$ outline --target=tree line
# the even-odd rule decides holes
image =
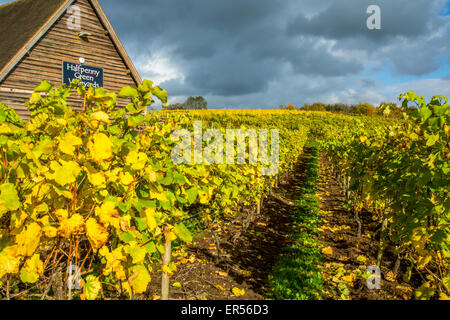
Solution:
[[[401,111],[401,107],[395,103],[389,102],[382,102],[379,106],[375,106],[372,104],[359,102],[358,104],[350,105],[341,103],[333,104],[327,104],[318,102],[311,104],[305,104],[301,107],[297,107],[292,104],[285,105],[281,105],[279,109],[286,110],[292,110],[315,111],[324,111],[328,112],[348,114],[363,115],[371,116],[382,115],[386,115],[385,111],[388,106],[390,110],[389,117],[400,117],[402,113]]]
[[[184,103],[176,103],[170,104],[163,109],[168,110],[198,110],[207,109],[208,104],[207,100],[203,97],[202,96],[194,97],[190,96]]]

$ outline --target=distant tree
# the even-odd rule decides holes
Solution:
[[[348,113],[350,112],[350,108],[348,105],[339,103],[337,104],[330,104],[326,106],[326,111],[340,113]]]
[[[376,115],[377,111],[373,105],[366,103],[360,103],[356,105],[354,105],[349,109],[351,109],[351,113],[361,115],[373,116]]]
[[[311,105],[307,104],[304,105],[302,109],[306,111],[326,111],[326,105],[324,103],[316,102]]]
[[[296,110],[297,108],[292,104],[287,104],[289,105],[284,106],[286,105],[281,105],[280,108],[282,110]]]
[[[208,104],[205,98],[201,97],[203,96],[194,97],[190,96],[186,101],[185,104],[188,109],[195,109],[193,110],[202,109],[207,109],[207,106]]]
[[[175,104],[170,104],[165,107],[164,110],[185,110],[188,108],[184,105],[186,104],[178,103],[173,103]]]

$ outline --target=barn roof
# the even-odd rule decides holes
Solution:
[[[18,0],[0,6],[0,84],[20,61],[59,19],[76,0]],[[89,0],[100,20],[108,32],[116,48],[130,71],[133,78],[138,85],[142,81],[136,69],[97,0]]]
[[[35,34],[66,0],[19,0],[14,2],[0,6],[0,43],[1,47],[0,54],[0,70],[4,68],[5,66]]]

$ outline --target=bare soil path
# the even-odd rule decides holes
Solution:
[[[338,298],[345,290],[344,283],[348,290],[346,298],[354,300],[386,300],[411,299],[413,295],[413,288],[408,284],[404,282],[392,272],[396,258],[388,249],[382,264],[381,290],[369,290],[364,279],[352,276],[359,273],[355,270],[366,271],[368,266],[376,264],[376,258],[379,247],[378,243],[379,239],[373,236],[376,232],[378,225],[368,212],[362,212],[360,217],[361,223],[361,237],[358,237],[358,224],[353,214],[343,207],[345,199],[343,192],[326,161],[323,157],[320,162],[320,184],[319,188],[320,208],[320,213],[323,223],[320,229],[321,233],[319,241],[325,249],[323,254],[324,266],[324,274],[328,281],[326,285],[331,291],[335,291],[334,298]]]
[[[288,245],[288,238],[292,228],[290,219],[296,211],[295,202],[299,197],[307,163],[309,159],[309,152],[307,148],[293,172],[273,191],[277,196],[272,196],[264,202],[260,216],[255,216],[246,230],[242,225],[248,215],[246,211],[241,212],[227,225],[215,234],[208,230],[203,232],[187,250],[188,256],[183,258],[179,257],[177,271],[170,280],[170,299],[197,300],[262,300],[268,297],[268,276],[276,262],[282,248]],[[382,290],[369,290],[364,279],[356,275],[359,269],[362,273],[370,265],[374,264],[378,248],[378,240],[371,236],[376,229],[377,224],[373,222],[369,213],[363,213],[361,217],[362,225],[362,237],[357,237],[358,226],[353,215],[343,207],[344,197],[337,181],[333,176],[325,160],[320,158],[320,182],[318,196],[320,200],[320,213],[322,220],[318,241],[323,247],[323,261],[322,272],[324,276],[324,290],[327,299],[385,300],[400,299],[411,299],[413,295],[413,288],[391,273],[395,261],[393,255],[387,254],[383,266]],[[147,298],[157,298],[160,294],[160,277],[155,272],[150,289],[150,294]],[[232,292],[233,288],[243,289],[245,293],[241,296],[237,296]],[[238,232],[241,236],[233,243],[233,238]],[[218,249],[216,245],[215,236],[220,244]]]
[[[242,225],[248,214],[247,212],[242,212],[224,228],[218,238],[220,245],[220,255],[218,259],[214,236],[208,229],[188,248],[188,262],[177,266],[178,270],[171,279],[170,283],[181,283],[181,288],[170,287],[170,299],[176,299],[199,300],[197,299],[220,300],[242,299],[249,300],[264,300],[269,290],[267,280],[281,249],[287,245],[287,239],[291,229],[290,220],[296,209],[295,202],[298,198],[305,172],[305,167],[308,161],[308,151],[306,150],[293,171],[273,192],[276,196],[269,197],[263,204],[260,215],[253,218],[247,230],[243,230]],[[159,295],[160,289],[160,279],[155,275],[152,284],[153,296]],[[244,296],[235,296],[232,292],[233,288],[245,289]],[[240,237],[233,243],[233,236],[237,233],[241,233]]]

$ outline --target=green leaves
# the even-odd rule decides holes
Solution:
[[[138,264],[143,262],[145,258],[146,254],[146,249],[145,247],[133,246],[132,245],[125,248],[125,252],[131,256],[132,258],[132,263],[134,264]]]
[[[126,158],[126,164],[132,168],[134,170],[142,170],[145,166],[148,160],[148,158],[146,154],[142,152],[131,151]]]
[[[124,232],[119,234],[119,238],[122,242],[126,243],[133,242],[137,242],[137,239],[135,235],[132,234],[134,233],[128,232]]]
[[[13,211],[19,209],[20,205],[20,203],[18,195],[16,190],[13,184],[8,183],[0,186],[0,219],[6,212],[11,211]]]
[[[422,119],[422,121],[426,121],[428,118],[432,116],[432,111],[427,107],[425,106],[421,108],[418,111]]]
[[[134,98],[138,97],[139,93],[138,93],[137,89],[130,86],[124,86],[120,91],[118,95],[119,98]]]
[[[83,293],[82,298],[86,300],[96,300],[102,289],[102,287],[101,283],[98,278],[92,275],[88,275],[86,279],[83,284]]]
[[[193,204],[196,200],[198,195],[198,189],[195,187],[192,188],[186,191],[187,195],[187,201],[188,199],[189,204]]]
[[[50,92],[53,87],[54,86],[47,81],[48,80],[43,80],[36,88],[35,86],[34,92],[39,93],[43,92],[46,93]]]
[[[128,118],[128,126],[132,128],[134,128],[140,125],[144,120],[145,118],[146,117],[141,114],[138,114],[134,115],[130,115]],[[137,110],[137,112],[142,112],[139,110]]]
[[[168,95],[167,91],[162,89],[161,88],[157,86],[158,87],[153,88],[151,92],[154,95],[163,103],[167,103]]]
[[[140,294],[146,291],[147,287],[151,280],[150,274],[149,273],[145,266],[141,265],[136,265],[130,268],[130,273],[129,282],[134,294]]]
[[[186,183],[186,179],[183,175],[179,173],[175,173],[173,176],[173,179],[176,184],[180,185],[184,185]]]
[[[446,241],[450,232],[448,221],[448,187],[450,183],[448,156],[450,152],[448,143],[450,130],[448,126],[450,111],[447,98],[440,96],[433,97],[428,104],[423,97],[412,92],[402,95],[404,120],[389,126],[384,125],[380,119],[370,119],[368,128],[356,127],[343,128],[337,122],[325,128],[328,132],[323,142],[324,149],[334,165],[334,170],[338,172],[348,200],[353,208],[362,208],[382,215],[375,215],[378,219],[389,221],[389,237],[401,252],[398,253],[409,258],[411,269],[418,270],[422,278],[430,280],[416,291],[416,299],[429,299],[435,296],[435,292],[443,292],[442,284],[429,269],[433,266],[440,270],[448,270],[449,265],[443,258],[450,255]],[[411,108],[411,102],[415,103],[418,108]],[[381,130],[373,130],[377,125]],[[410,270],[406,278],[411,278]],[[443,276],[447,276],[448,272],[444,271]]]
[[[193,241],[193,238],[191,233],[186,227],[183,223],[179,223],[181,224],[177,224],[174,229],[174,233],[183,241],[189,243]]]
[[[42,276],[44,271],[43,267],[43,263],[40,259],[40,258],[39,254],[35,254],[31,258],[27,260],[23,268],[21,269],[20,274],[20,278],[22,282],[32,284],[37,282],[40,276]]]
[[[15,110],[1,103],[0,104],[0,124],[6,122],[10,123],[18,127],[23,128],[24,124],[22,120]]]
[[[434,146],[439,140],[439,134],[433,134],[429,136],[426,143],[426,146],[431,147],[429,146]]]
[[[53,161],[50,163],[50,167],[53,172],[52,174],[47,174],[48,178],[53,180],[61,186],[65,186],[73,183],[77,180],[77,176],[81,173],[81,169],[78,164],[74,161],[70,161],[60,160],[60,163]]]
[[[430,285],[430,283],[425,283],[419,288],[415,291],[415,296],[417,300],[428,300],[435,295],[435,291]]]

